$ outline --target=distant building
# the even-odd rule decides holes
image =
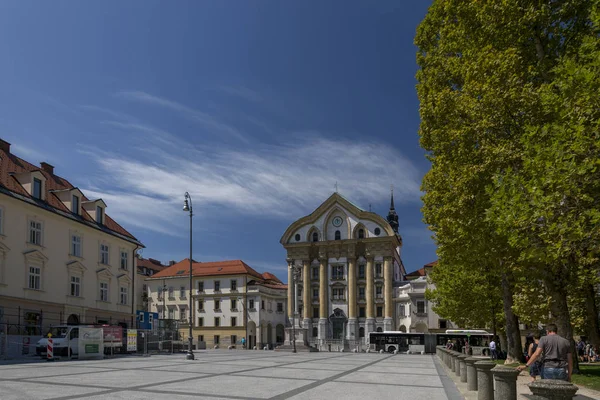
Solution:
[[[434,289],[435,285],[428,280],[428,276],[437,264],[437,261],[425,265],[420,269],[405,275],[405,280],[397,287],[395,296],[398,320],[398,330],[405,332],[442,332],[448,329],[458,329],[451,321],[440,318],[432,309],[433,303],[424,298],[426,289]]]
[[[398,233],[398,216],[395,211],[393,193],[387,219],[375,213],[361,209],[336,192],[310,214],[294,222],[287,228],[280,241],[287,252],[287,257],[302,269],[297,300],[300,311],[300,317],[296,324],[306,330],[311,342],[321,345],[327,340],[348,340],[363,344],[368,341],[370,331],[395,330],[397,319],[393,299],[395,282],[401,281],[405,271],[401,258],[402,239]],[[291,271],[288,275],[288,299],[294,299]],[[290,301],[288,305],[288,315],[292,315],[294,302]]]
[[[19,329],[33,335],[39,334],[50,325],[65,323],[119,323],[133,327],[135,320],[135,252],[144,245],[106,213],[107,204],[101,199],[89,199],[81,190],[54,172],[54,167],[44,162],[36,166],[11,153],[10,144],[0,139],[0,325],[7,324],[10,329]]]
[[[268,345],[272,348],[284,340],[284,329],[286,317],[286,286],[278,278],[269,273],[260,274],[241,260],[215,262],[193,262],[193,338],[196,345],[204,345],[210,348],[215,346],[224,347],[231,345],[240,345],[242,338],[246,338],[247,345],[261,347]],[[189,259],[185,259],[146,279],[150,312],[157,312],[161,319],[178,320],[188,324],[189,291]],[[187,325],[179,324],[183,337],[187,337]]]
[[[135,293],[137,308],[138,311],[148,311],[148,299],[146,278],[150,277],[168,267],[159,261],[151,258],[145,259],[139,255],[136,257],[137,265],[137,271],[135,289]]]

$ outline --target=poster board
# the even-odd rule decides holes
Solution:
[[[104,351],[103,328],[97,328],[79,327],[78,352],[79,359],[102,359],[104,356]]]
[[[135,329],[128,329],[127,332],[127,351],[129,352],[133,352],[137,351],[137,330]]]

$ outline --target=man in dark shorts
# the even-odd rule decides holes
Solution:
[[[573,365],[570,342],[557,334],[557,326],[554,324],[548,324],[546,328],[548,334],[540,339],[537,349],[530,358],[525,366],[519,366],[517,369],[521,371],[533,364],[538,358],[542,357],[542,366],[541,375],[542,379],[554,379],[570,381],[573,367]]]

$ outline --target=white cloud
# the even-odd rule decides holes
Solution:
[[[338,181],[340,194],[363,205],[389,198],[389,185],[394,184],[396,203],[419,201],[420,174],[408,159],[390,146],[375,142],[363,142],[328,139],[314,133],[306,133],[287,143],[236,150],[221,146],[180,149],[163,146],[161,137],[157,142],[147,141],[145,151],[150,157],[120,157],[114,153],[90,152],[103,169],[104,182],[110,182],[110,191],[94,189],[94,196],[106,198],[112,215],[124,223],[172,235],[173,216],[180,212],[179,198],[188,190],[193,198],[195,214],[215,214],[236,212],[241,214],[288,219],[292,220],[310,212],[334,191],[334,184]],[[150,133],[153,128],[126,125],[122,126]]]
[[[232,126],[220,121],[215,117],[209,114],[192,108],[177,102],[160,97],[141,91],[119,91],[116,96],[129,100],[165,108],[181,113],[188,118],[197,122],[205,127],[209,133],[218,134],[225,134],[240,141],[247,142],[247,138],[239,132],[239,130]]]

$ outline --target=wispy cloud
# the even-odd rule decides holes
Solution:
[[[179,213],[179,204],[173,205],[171,199],[187,191],[191,193],[197,213],[210,211],[211,215],[233,211],[241,214],[289,219],[296,218],[309,212],[333,192],[335,182],[339,183],[340,193],[362,205],[388,197],[390,183],[394,184],[397,203],[419,201],[420,174],[406,157],[391,147],[377,142],[356,142],[328,139],[316,133],[302,133],[284,144],[259,146],[240,151],[223,146],[200,147],[183,152],[163,146],[158,142],[148,142],[147,150],[152,155],[147,162],[141,157],[134,158],[117,156],[113,153],[90,152],[102,168],[104,177],[110,184],[109,198],[111,211],[127,223],[170,234],[171,216],[163,211],[169,206]],[[165,216],[163,220],[146,223],[158,214]],[[138,126],[122,125],[138,131]]]
[[[137,119],[130,115],[124,113],[101,107],[93,105],[80,105],[76,107],[85,111],[97,113],[107,115],[114,119],[126,121],[136,121]]]
[[[217,135],[225,134],[235,139],[245,142],[247,142],[247,138],[236,128],[228,124],[221,121],[214,116],[205,112],[197,110],[180,103],[164,98],[160,97],[141,91],[119,91],[116,96],[129,100],[165,108],[175,111],[194,121],[204,126],[208,132]]]

